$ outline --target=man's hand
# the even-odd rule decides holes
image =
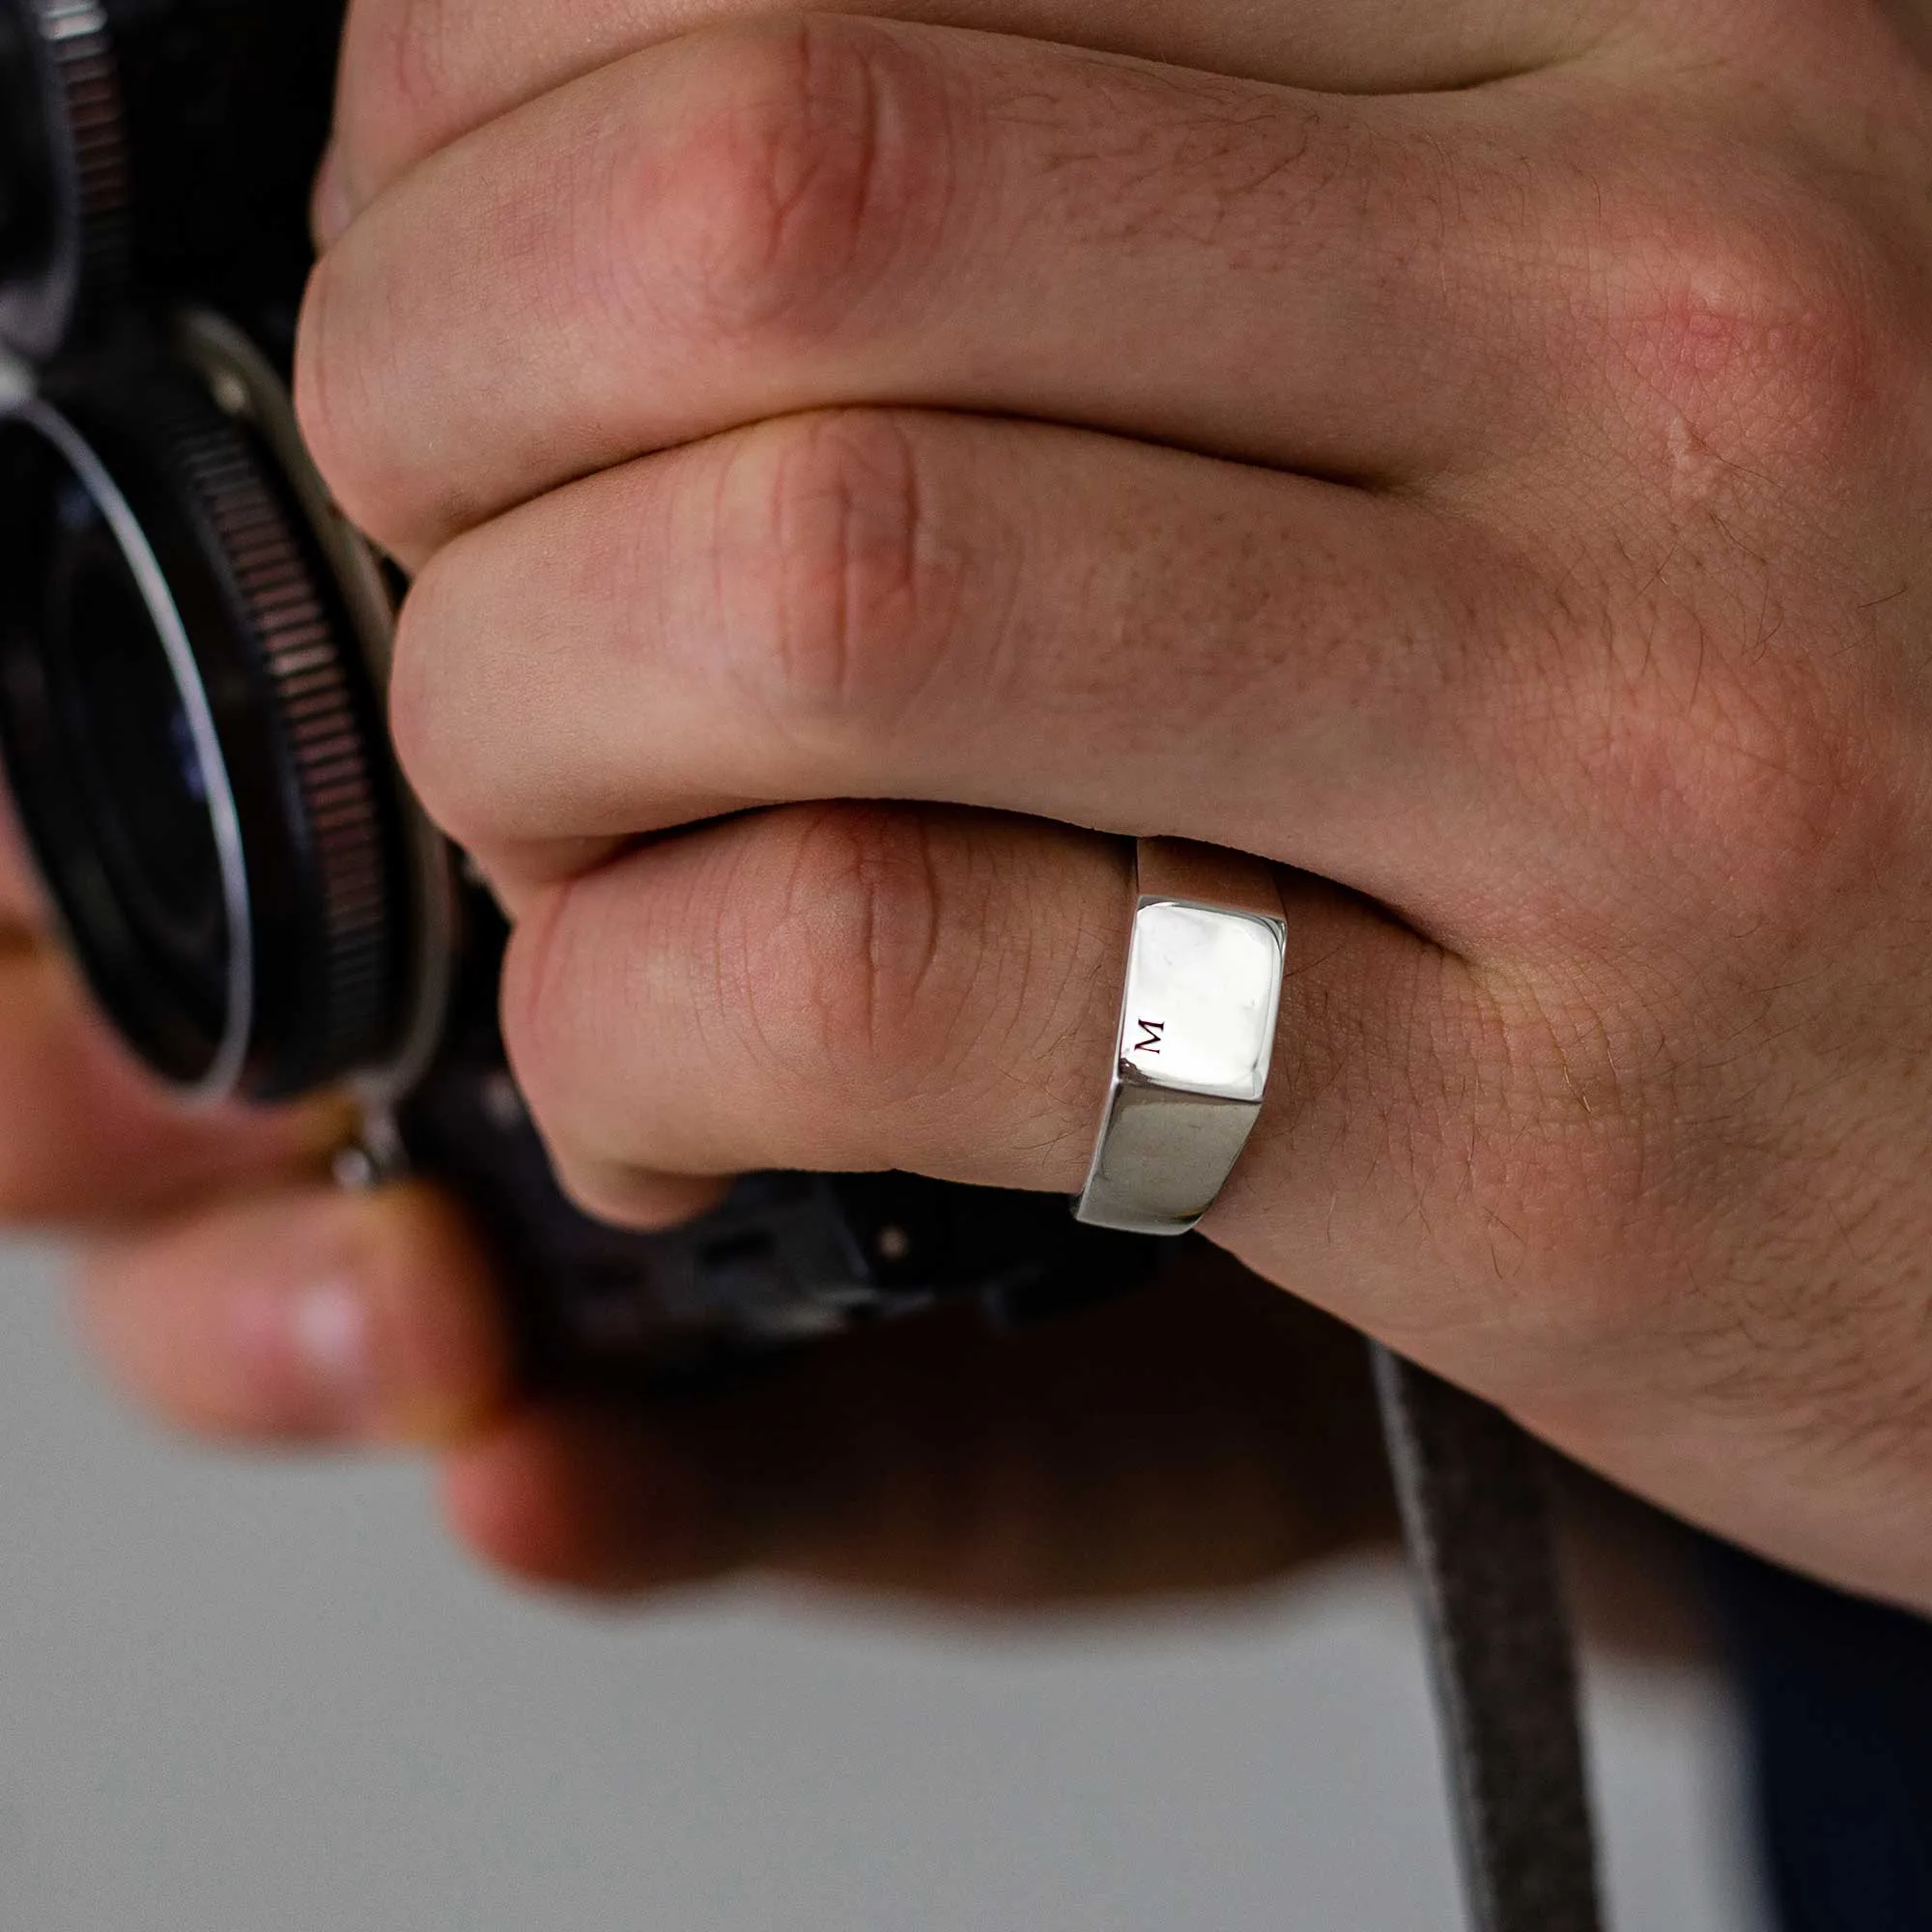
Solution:
[[[173,1425],[231,1441],[292,1446],[396,1446],[441,1452],[451,1523],[479,1554],[526,1577],[580,1590],[628,1593],[753,1569],[826,1585],[972,1606],[1045,1605],[1264,1583],[1386,1528],[1359,1350],[1350,1337],[1229,1266],[1199,1265],[1166,1293],[1009,1339],[957,1318],[820,1352],[792,1374],[657,1411],[513,1407],[509,1339],[488,1260],[454,1211],[424,1188],[344,1196],[324,1179],[350,1118],[333,1103],[292,1114],[184,1113],[128,1063],[93,1014],[49,936],[12,829],[0,810],[0,1222],[78,1232],[89,1246],[80,1307],[97,1352],[128,1390]]]
[[[359,7],[299,371],[306,428],[350,514],[421,574],[401,638],[394,722],[412,778],[518,912],[505,1011],[518,1067],[577,1193],[610,1214],[648,1222],[748,1165],[885,1166],[1069,1192],[1080,1183],[1105,1084],[1129,892],[1119,835],[1174,834],[1259,852],[1285,869],[1293,967],[1268,1116],[1208,1230],[1257,1269],[1506,1404],[1562,1447],[1677,1510],[1841,1581],[1932,1607],[1932,762],[1931,81],[1879,8],[1853,0],[1458,0],[1265,9],[967,0],[894,22],[607,0]]]

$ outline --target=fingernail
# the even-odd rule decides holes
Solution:
[[[298,1291],[289,1313],[289,1329],[295,1356],[320,1409],[337,1419],[351,1433],[377,1428],[381,1422],[382,1395],[374,1339],[374,1320],[366,1294],[356,1283],[346,1279],[324,1279]]]
[[[509,1380],[509,1354],[497,1306],[478,1273],[456,1250],[432,1238],[445,1210],[391,1195],[331,1199],[318,1209],[289,1213],[274,1233],[278,1263],[269,1263],[267,1244],[253,1248],[253,1264],[233,1291],[228,1317],[242,1377],[284,1428],[316,1440],[430,1447],[454,1441],[496,1411]]]
[[[311,205],[312,229],[319,250],[326,252],[353,222],[355,212],[352,195],[336,144],[331,142],[318,173]]]
[[[366,1290],[347,1274],[320,1276],[292,1288],[271,1280],[249,1286],[232,1304],[236,1337],[247,1373],[291,1427],[324,1439],[355,1440],[384,1434],[384,1394],[377,1353],[374,1314]]]

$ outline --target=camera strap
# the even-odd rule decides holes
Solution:
[[[1581,1739],[1576,1653],[1553,1544],[1544,1451],[1504,1414],[1378,1346],[1372,1350],[1383,1429],[1430,1653],[1473,1932],[1599,1932],[1602,1925],[1592,1822]]]

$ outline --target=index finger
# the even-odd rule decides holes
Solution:
[[[1311,89],[1348,93],[1447,89],[1548,66],[1601,42],[1607,28],[1634,11],[1629,0],[1591,0],[1558,9],[1534,0],[1304,0],[1292,7],[1202,4],[1202,0],[870,0],[862,11],[879,17],[1011,35]],[[336,147],[318,200],[318,233],[327,243],[366,205],[416,162],[494,118],[628,54],[698,28],[799,12],[778,0],[353,0],[344,46]]]

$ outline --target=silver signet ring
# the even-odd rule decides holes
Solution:
[[[1221,1192],[1239,1158],[1261,1109],[1270,1066],[1285,973],[1287,921],[1271,869],[1263,862],[1203,845],[1151,839],[1139,842],[1137,897],[1113,1078],[1090,1176],[1076,1212],[1088,1224],[1147,1235],[1179,1236],[1194,1228]]]

